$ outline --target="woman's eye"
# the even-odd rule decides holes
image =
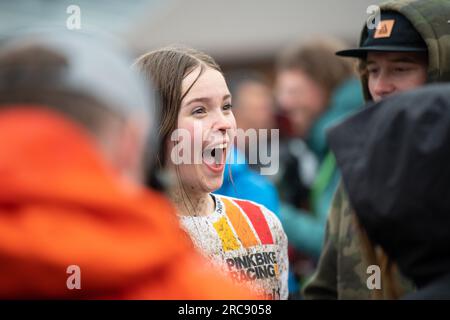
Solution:
[[[228,105],[223,106],[223,110],[231,110],[233,106],[230,104],[226,104]]]
[[[204,108],[203,107],[199,107],[199,108],[194,109],[192,112],[193,115],[202,114],[206,112]]]

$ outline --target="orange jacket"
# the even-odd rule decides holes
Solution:
[[[190,299],[240,299],[253,298],[249,293],[232,285],[228,279],[223,278],[202,258],[197,254],[189,238],[179,227],[173,208],[163,196],[138,186],[127,186],[97,152],[89,136],[82,129],[54,113],[36,108],[15,107],[0,111],[0,299],[59,298]],[[78,265],[81,271],[81,289],[69,290],[66,284],[69,275],[66,268],[71,265]]]

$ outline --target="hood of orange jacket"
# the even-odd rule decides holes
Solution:
[[[189,267],[197,268],[202,260],[195,253],[191,242],[188,237],[179,227],[173,208],[163,196],[138,186],[126,185],[96,150],[94,143],[85,131],[55,113],[36,108],[20,108],[16,107],[0,111],[0,298],[29,298],[124,297],[131,287],[139,288],[141,294],[130,296],[136,298],[221,298],[240,297],[224,290],[214,295],[208,294],[208,289],[202,287],[199,274],[193,276],[189,284]],[[68,290],[66,283],[69,276],[66,269],[72,265],[78,266],[81,271],[81,290]],[[183,292],[183,286],[198,287],[199,291]],[[154,290],[149,293],[144,284],[148,284]]]

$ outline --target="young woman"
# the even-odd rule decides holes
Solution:
[[[252,202],[211,194],[222,185],[226,156],[231,146],[236,125],[232,110],[231,96],[220,68],[210,56],[196,50],[184,48],[165,48],[145,54],[137,60],[136,65],[143,74],[153,82],[159,93],[161,125],[159,131],[161,146],[159,153],[159,165],[174,177],[167,190],[169,196],[176,206],[181,224],[191,237],[196,247],[229,274],[236,282],[250,285],[260,295],[270,299],[286,299],[288,294],[287,285],[288,264],[287,249],[287,238],[279,221],[273,213],[261,205]]]

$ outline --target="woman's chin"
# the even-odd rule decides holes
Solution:
[[[210,192],[208,193],[215,191],[221,187],[223,183],[223,172],[220,174],[213,174],[215,175],[207,174],[203,175],[202,183],[205,191]]]
[[[204,189],[206,190],[210,193],[215,191],[219,189],[222,185],[223,181],[223,178],[217,179],[219,178],[214,178],[216,179],[212,179],[212,181],[207,181],[205,185],[206,188]]]

